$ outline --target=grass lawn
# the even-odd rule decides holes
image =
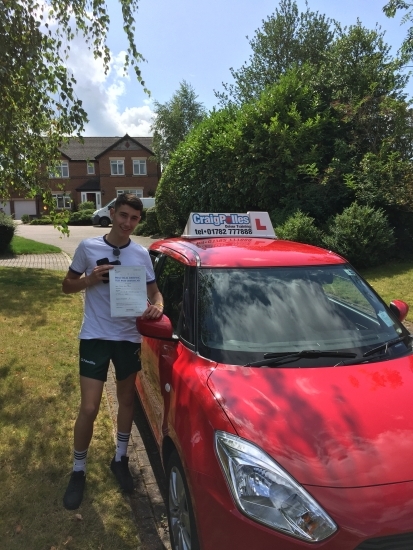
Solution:
[[[61,291],[62,272],[32,269],[0,268],[1,305],[0,310],[0,482],[0,547],[9,550],[139,550],[141,546],[128,502],[121,495],[109,468],[114,449],[112,422],[104,402],[96,422],[94,435],[88,458],[88,479],[84,500],[79,510],[72,512],[63,509],[62,497],[68,482],[72,464],[72,432],[79,401],[78,378],[78,334],[82,316],[82,298],[80,294],[64,295]],[[363,275],[387,303],[396,298],[404,300],[412,306],[407,320],[413,323],[413,262],[405,262],[362,271]]]
[[[67,485],[72,465],[72,430],[79,402],[77,366],[78,344],[77,336],[82,316],[82,299],[80,294],[64,295],[61,291],[61,283],[64,273],[45,270],[0,268],[1,305],[0,310],[0,488],[0,547],[9,550],[113,550],[140,549],[140,544],[129,504],[121,495],[109,467],[114,451],[113,428],[111,419],[104,400],[96,423],[94,437],[89,453],[88,478],[84,500],[79,510],[69,512],[63,508],[62,497]]]
[[[29,239],[15,235],[12,240],[10,244],[10,249],[12,253],[17,255],[24,254],[38,254],[53,253],[57,253],[61,252],[61,249],[55,246],[42,243]]]
[[[407,302],[410,306],[410,310],[406,320],[413,324],[413,261],[407,262],[400,262],[363,270],[359,270],[361,274],[381,297],[388,306],[393,299],[399,299]]]

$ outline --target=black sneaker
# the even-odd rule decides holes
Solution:
[[[82,501],[86,478],[84,471],[73,471],[71,475],[69,483],[63,498],[63,504],[65,508],[69,510],[73,510],[78,509]]]
[[[115,456],[112,460],[110,467],[116,478],[122,490],[127,493],[132,493],[134,490],[133,479],[128,467],[129,457],[123,455],[120,462],[115,461]]]

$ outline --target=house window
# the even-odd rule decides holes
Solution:
[[[56,164],[50,172],[49,175],[50,178],[68,178],[69,176],[69,166],[67,161],[60,161],[60,162]]]
[[[57,210],[58,209],[70,209],[71,207],[71,199],[69,195],[65,195],[62,193],[54,193],[56,194],[52,194],[54,200],[55,200]]]
[[[124,167],[124,160],[116,159],[117,160],[112,160],[110,161],[111,171],[111,175],[123,175],[125,174]]]
[[[95,167],[94,163],[90,162],[87,162],[87,173],[88,175],[92,175],[95,174]]]
[[[117,196],[118,196],[124,193],[133,194],[140,198],[144,197],[143,196],[143,189],[141,188],[134,188],[132,189],[117,189]]]
[[[134,159],[133,162],[133,175],[145,175],[147,174],[146,167],[146,159]]]

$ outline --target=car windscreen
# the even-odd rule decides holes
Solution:
[[[407,332],[402,325],[374,292],[350,266],[342,264],[327,266],[215,269],[200,269],[198,280],[198,347],[202,355],[218,362],[240,364],[262,359],[264,353],[291,353],[302,350],[334,351],[355,351],[358,355]],[[334,364],[334,359],[323,359],[329,363]]]

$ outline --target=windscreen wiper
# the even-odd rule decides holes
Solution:
[[[324,357],[355,358],[358,354],[351,352],[311,350],[303,350],[298,352],[290,353],[281,356],[277,353],[268,353],[264,354],[264,359],[256,362],[246,364],[245,367],[253,367],[274,366],[282,364],[302,358],[317,358]]]
[[[405,340],[409,337],[411,342],[412,336],[409,334],[402,336],[384,343],[371,349],[363,354],[363,357],[368,357],[375,354],[377,352],[384,350],[387,352],[387,349],[392,346]]]
[[[409,338],[411,343],[412,339],[412,334],[407,334],[407,335],[396,338],[373,348],[363,354],[363,356],[357,360],[353,361],[345,361],[341,362],[336,366],[348,366],[356,363],[361,364],[384,360],[389,359],[386,355],[388,348]],[[384,354],[379,352],[385,350]]]

